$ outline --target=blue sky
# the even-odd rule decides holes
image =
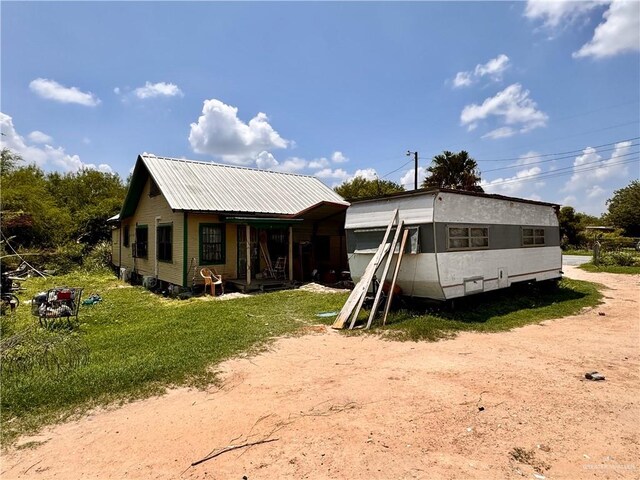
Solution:
[[[596,216],[606,210],[606,198],[639,176],[640,114],[640,2],[615,0],[590,2],[365,2],[297,3],[47,2],[1,2],[2,54],[0,118],[3,144],[47,171],[95,168],[127,176],[140,152],[316,175],[331,187],[357,175],[389,179],[413,188],[413,167],[406,150],[419,151],[421,179],[433,156],[445,150],[467,150],[479,163],[485,191],[571,205]]]

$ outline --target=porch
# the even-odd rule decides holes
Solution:
[[[281,280],[273,279],[253,279],[249,282],[245,279],[234,279],[226,281],[226,288],[242,292],[243,293],[264,292],[296,288],[295,287],[295,283],[285,279]]]

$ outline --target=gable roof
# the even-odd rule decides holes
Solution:
[[[119,218],[126,218],[134,213],[145,183],[149,175],[153,179],[172,210],[206,212],[240,212],[247,213],[292,216],[323,203],[329,203],[346,207],[350,204],[315,177],[198,161],[156,156],[152,154],[143,154],[138,157],[124,204]]]

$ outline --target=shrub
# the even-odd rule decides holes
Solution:
[[[111,243],[107,241],[103,241],[95,245],[95,246],[84,259],[83,266],[89,271],[95,271],[110,267],[112,259],[111,256]]]
[[[74,243],[68,243],[56,248],[48,258],[47,263],[47,268],[51,270],[55,270],[56,274],[62,274],[67,273],[77,268],[82,262],[84,252],[82,244]]]
[[[603,255],[600,261],[601,265],[614,266],[640,266],[640,257],[637,257],[630,253],[621,251],[619,252],[613,252]]]

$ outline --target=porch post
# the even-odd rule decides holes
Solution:
[[[293,281],[293,230],[292,226],[289,226],[289,231],[288,254],[288,273],[289,281]]]
[[[251,280],[251,272],[252,268],[251,263],[251,243],[250,226],[248,223],[246,226],[246,284],[250,286]]]

